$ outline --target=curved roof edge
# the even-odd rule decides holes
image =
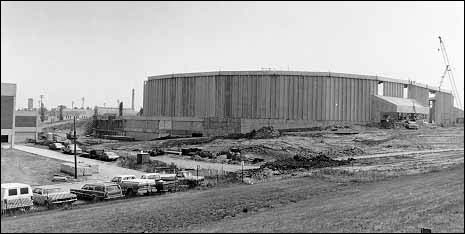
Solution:
[[[411,84],[420,87],[439,92],[450,93],[453,93],[449,90],[443,89],[439,90],[437,86],[432,86],[420,83],[410,80],[403,80],[380,76],[366,75],[344,73],[328,72],[318,72],[296,71],[288,71],[274,70],[270,71],[266,70],[254,70],[249,71],[221,71],[205,72],[183,73],[177,73],[161,75],[153,76],[148,76],[148,80],[165,79],[172,78],[195,77],[200,77],[220,75],[226,75],[224,76],[233,75],[279,75],[302,76],[334,77],[347,78],[360,79],[375,80],[382,81],[399,83],[404,84]]]

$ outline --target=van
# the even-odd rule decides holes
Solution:
[[[6,183],[1,185],[1,206],[2,212],[8,210],[23,208],[27,210],[33,206],[33,202],[32,197],[33,195],[32,190],[30,185],[19,183]]]

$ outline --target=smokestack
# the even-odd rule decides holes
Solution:
[[[32,110],[33,108],[33,98],[28,98],[28,110]]]
[[[131,109],[134,110],[134,97],[135,91],[136,90],[132,89],[132,100]]]

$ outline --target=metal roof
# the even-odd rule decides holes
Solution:
[[[414,99],[410,99],[394,97],[385,96],[373,95],[375,97],[383,100],[396,106],[396,108],[397,112],[404,113],[412,113],[429,114],[429,107],[426,107]]]
[[[238,76],[255,75],[276,75],[299,76],[331,77],[349,78],[356,79],[364,79],[381,81],[392,82],[403,84],[409,84],[424,88],[431,90],[441,92],[450,93],[452,91],[443,89],[439,90],[438,87],[428,85],[419,83],[415,82],[417,81],[396,79],[380,76],[366,75],[352,74],[346,73],[324,72],[316,72],[298,71],[262,70],[251,71],[221,71],[207,72],[185,73],[177,73],[161,75],[153,76],[148,76],[148,81],[152,80],[161,79],[173,78],[194,77],[216,76],[219,75],[230,76],[234,75]]]

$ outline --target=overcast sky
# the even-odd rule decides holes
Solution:
[[[60,104],[70,107],[73,100],[77,106],[81,106],[81,97],[85,97],[85,106],[103,105],[116,106],[118,99],[124,102],[125,107],[130,107],[131,88],[135,88],[135,105],[138,110],[142,105],[143,82],[147,76],[174,73],[227,70],[259,70],[263,68],[272,68],[280,70],[324,71],[385,76],[400,79],[408,79],[427,84],[437,86],[445,67],[439,48],[439,34],[443,37],[452,66],[455,70],[456,84],[463,100],[464,81],[464,2],[189,2],[1,2],[1,82],[17,83],[17,108],[27,107],[27,98],[33,97],[35,107],[40,94],[44,95],[44,102],[47,107],[55,107]],[[443,87],[451,90],[450,81],[446,77]]]

